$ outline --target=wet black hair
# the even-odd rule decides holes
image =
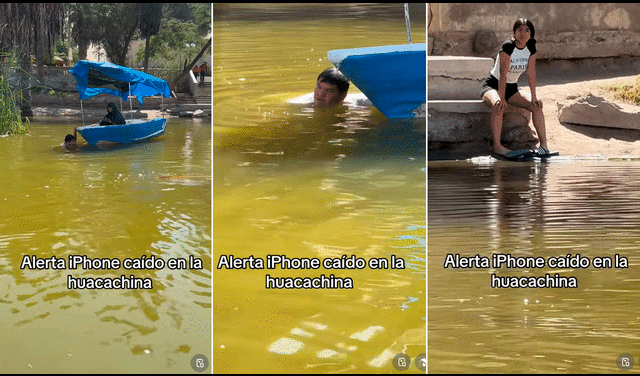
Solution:
[[[65,144],[66,142],[75,141],[75,137],[73,135],[69,134],[67,134],[64,140]]]
[[[531,21],[526,18],[520,18],[514,23],[513,30],[514,34],[518,28],[523,25],[526,25],[530,30],[530,35],[531,39],[533,39],[535,35],[535,30],[534,26]]]
[[[324,70],[318,77],[317,82],[324,82],[336,85],[341,93],[347,92],[349,88],[349,82],[344,75],[336,67],[332,67]]]

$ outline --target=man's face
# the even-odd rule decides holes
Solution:
[[[315,88],[314,93],[314,105],[318,107],[329,107],[338,105],[346,98],[346,93],[341,93],[337,86],[337,85],[329,83],[318,81]]]
[[[64,142],[64,147],[68,150],[73,150],[77,149],[77,145],[75,140],[69,140],[71,141]]]

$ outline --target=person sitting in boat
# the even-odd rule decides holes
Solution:
[[[292,104],[307,104],[319,108],[335,107],[339,105],[367,107],[373,105],[363,93],[347,94],[350,84],[342,72],[334,67],[326,69],[318,75],[314,92],[295,98],[288,102]]]
[[[107,108],[108,112],[100,123],[100,125],[117,125],[126,123],[125,119],[121,112],[119,111],[114,103],[108,103]]]
[[[64,140],[64,142],[62,146],[64,150],[68,152],[72,152],[77,151],[76,137],[74,135],[68,134],[67,134]]]

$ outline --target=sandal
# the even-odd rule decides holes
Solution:
[[[536,149],[533,149],[533,151],[537,157],[544,158],[560,155],[559,154],[558,152],[552,152],[545,148],[541,146]]]

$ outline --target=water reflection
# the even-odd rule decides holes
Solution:
[[[478,159],[465,162],[429,162],[429,342],[429,366],[431,372],[589,372],[616,371],[616,357],[626,349],[635,347],[638,339],[634,329],[638,327],[634,284],[637,280],[635,268],[640,264],[638,218],[640,207],[636,175],[639,167],[634,163],[593,160],[560,160],[554,163],[524,163],[490,162]],[[466,256],[490,256],[496,253],[540,257],[587,257],[592,261],[597,257],[608,257],[614,260],[616,254],[628,259],[629,268],[597,268],[592,264],[587,268],[535,268],[443,269],[445,255],[457,253]],[[546,273],[558,273],[564,276],[574,276],[578,282],[578,289],[491,289],[490,275],[537,277]]]

